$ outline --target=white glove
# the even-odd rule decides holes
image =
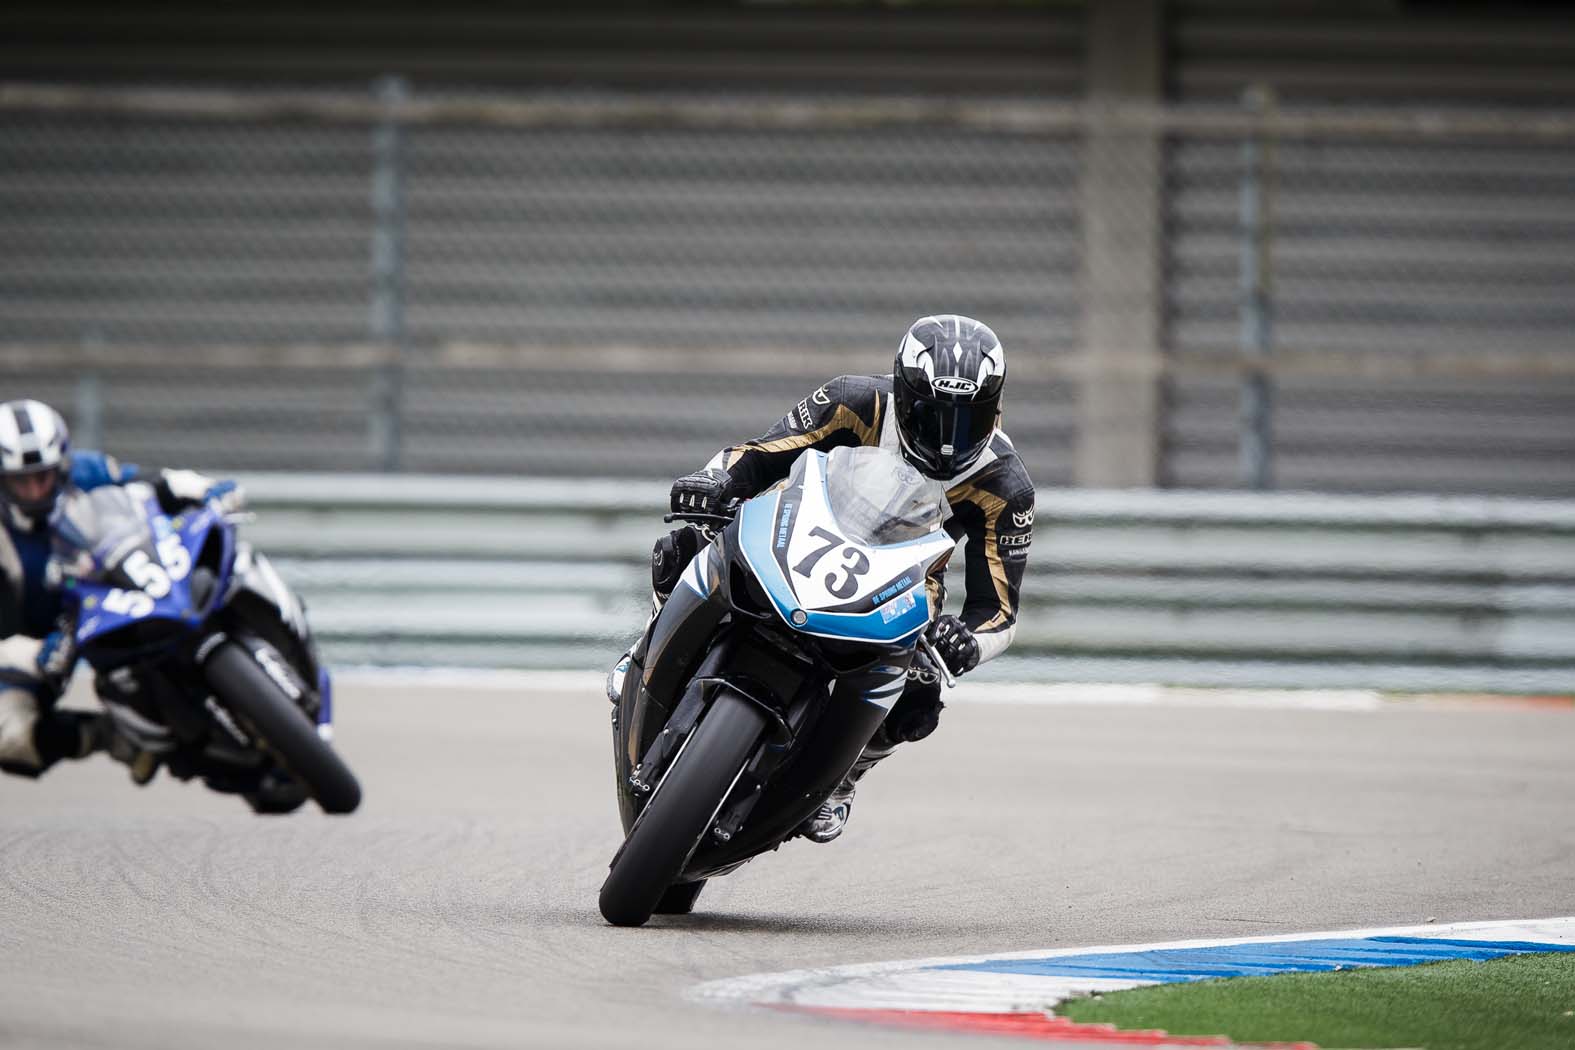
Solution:
[[[245,505],[245,490],[232,480],[217,480],[195,471],[166,469],[162,471],[157,487],[161,490],[161,496],[168,497],[168,502],[198,505],[210,500],[217,501],[222,512],[227,514],[239,512]]]

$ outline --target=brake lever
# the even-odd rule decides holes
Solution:
[[[664,523],[672,523],[676,521],[684,521],[704,526],[718,525],[723,526],[730,524],[735,520],[738,510],[745,501],[741,499],[735,499],[728,502],[724,508],[725,513],[715,514],[691,511],[674,511],[664,515]]]
[[[919,647],[925,656],[940,673],[948,688],[955,688],[957,682],[955,677],[929,639],[921,635],[919,642]]]
[[[664,515],[664,523],[672,523],[676,521],[684,521],[699,525],[725,525],[730,523],[734,520],[732,516],[716,514],[707,514],[695,512],[672,512]]]

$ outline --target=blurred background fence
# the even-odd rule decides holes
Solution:
[[[693,466],[723,441],[754,433],[828,375],[883,369],[896,333],[921,312],[955,308],[990,320],[1013,352],[1008,424],[1039,482],[1575,495],[1575,115],[1244,110],[992,104],[421,100],[392,79],[366,98],[11,87],[0,92],[1,359],[40,396],[76,407],[87,433],[141,459],[233,467],[672,476]]]
[[[1016,639],[1009,653],[976,672],[980,678],[1443,690],[1568,691],[1575,674],[1568,634],[1575,615],[1575,505],[1564,502],[1469,498],[1063,490],[1040,496]],[[308,596],[313,625],[337,659],[358,662],[488,666],[602,667],[634,637],[649,611],[649,553],[653,529],[667,503],[665,482],[285,474],[245,477],[260,517],[248,533]]]
[[[232,471],[369,472],[623,479],[669,479],[766,425],[831,374],[884,371],[901,331],[923,312],[962,311],[992,323],[1012,357],[1006,424],[1041,488],[1237,489],[1575,498],[1575,28],[1564,17],[1361,3],[1300,6],[1147,1],[905,11],[716,3],[676,9],[492,4],[389,5],[374,17],[352,4],[205,5],[181,1],[140,9],[95,5],[92,19],[26,1],[0,15],[0,191],[0,362],[6,389],[61,405],[80,437],[136,461]],[[1156,627],[1134,621],[1110,634],[1109,651],[1149,646]],[[1546,563],[1540,582],[1561,587],[1575,576]],[[1479,593],[1472,616],[1505,609]]]

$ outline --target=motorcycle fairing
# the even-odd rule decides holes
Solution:
[[[151,495],[142,506],[153,541],[148,557],[157,562],[167,585],[146,589],[123,588],[90,578],[68,578],[64,584],[69,597],[80,609],[76,633],[78,645],[90,650],[93,642],[132,624],[153,620],[171,621],[189,630],[201,627],[210,610],[211,602],[193,602],[192,571],[218,519],[213,509],[205,507],[172,519],[165,516]],[[224,593],[231,561],[229,535],[225,535],[219,577],[210,595]]]
[[[85,660],[103,672],[170,645],[169,631],[191,635],[211,626],[214,615],[222,609],[226,628],[243,635],[262,666],[277,681],[288,680],[287,695],[293,692],[309,715],[315,715],[319,736],[332,737],[331,675],[318,658],[301,603],[264,555],[238,539],[235,530],[215,506],[199,505],[172,517],[165,515],[149,485],[133,485],[98,496],[136,510],[137,528],[100,537],[76,529],[70,540],[91,559],[91,566],[77,557],[77,567],[92,574],[64,579],[67,602],[77,609],[77,639]],[[161,570],[155,586],[138,590],[117,587],[102,580],[139,549]],[[280,624],[276,649],[251,631],[274,637],[268,622]],[[283,650],[289,650],[305,663],[298,669]],[[181,714],[172,707],[162,713],[167,720]],[[89,514],[84,520],[91,525],[102,522]],[[156,628],[151,633],[134,629],[144,625]],[[315,706],[305,695],[315,689]]]
[[[237,544],[234,572],[236,594],[250,593],[277,612],[280,620],[298,640],[304,641],[310,636],[304,610],[292,589],[284,583],[268,558],[245,542]]]
[[[954,540],[943,531],[897,544],[866,545],[849,538],[832,513],[825,478],[826,454],[811,449],[800,458],[805,468],[797,481],[744,503],[738,516],[739,548],[784,623],[796,631],[823,637],[898,646],[928,625],[932,614],[924,582],[929,566],[954,548]],[[686,571],[686,582],[703,595],[704,576],[691,581]],[[826,560],[827,573],[819,562],[834,549],[837,561]]]

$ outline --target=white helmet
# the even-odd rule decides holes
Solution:
[[[25,399],[0,403],[0,503],[27,519],[37,520],[52,512],[67,484],[70,467],[70,444],[68,428],[62,416],[51,407],[37,400]],[[22,480],[52,472],[47,486],[29,485]]]

